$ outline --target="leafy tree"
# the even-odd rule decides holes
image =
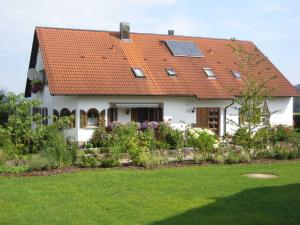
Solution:
[[[263,76],[265,72],[270,69],[267,67],[263,67],[261,64],[265,61],[265,57],[262,56],[256,47],[253,52],[245,49],[239,44],[233,40],[233,44],[227,45],[234,53],[237,57],[239,61],[239,68],[244,84],[242,90],[231,90],[236,92],[237,97],[235,98],[235,102],[240,113],[240,119],[239,123],[229,119],[227,121],[235,126],[239,129],[243,129],[243,134],[244,140],[243,140],[245,148],[250,149],[255,143],[254,137],[256,131],[260,128],[269,126],[268,119],[274,112],[266,112],[264,109],[266,100],[270,98],[270,93],[272,90],[269,84],[270,81],[276,78],[276,76]]]
[[[0,126],[3,125],[5,125],[7,123],[8,119],[8,113],[4,111],[1,109],[1,105],[3,105],[5,103],[6,99],[6,94],[5,90],[1,89],[0,92]]]
[[[1,105],[1,111],[8,113],[8,123],[4,126],[6,131],[9,135],[12,141],[18,149],[23,151],[27,151],[26,147],[31,143],[33,132],[32,125],[35,121],[35,123],[41,123],[42,120],[41,115],[37,114],[33,116],[31,111],[33,107],[37,107],[41,104],[35,100],[31,100],[27,99],[21,94],[8,93],[6,97],[6,101]]]

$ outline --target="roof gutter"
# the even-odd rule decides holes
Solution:
[[[226,134],[226,129],[227,131],[226,127],[227,115],[227,110],[230,106],[234,105],[235,101],[234,98],[231,103],[224,108],[224,135],[223,136],[227,135]]]

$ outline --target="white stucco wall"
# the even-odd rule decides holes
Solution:
[[[270,114],[271,112],[270,122],[271,126],[278,125],[294,126],[293,125],[293,98],[291,97],[275,97],[270,100],[267,100],[267,104],[269,108]],[[236,123],[240,122],[239,121],[239,113],[238,108],[240,107],[236,104],[228,108],[226,119],[227,117],[227,122],[226,129],[227,133],[232,134],[237,130],[237,126],[234,126],[233,123],[229,122],[229,120],[233,121]]]

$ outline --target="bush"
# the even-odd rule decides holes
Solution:
[[[111,167],[115,167],[120,165],[119,160],[115,159],[111,158],[113,159],[104,159],[100,160],[100,163],[101,167],[107,168]]]
[[[57,130],[52,128],[53,129],[49,129],[49,132],[47,136],[47,140],[44,144],[43,150],[41,153],[44,157],[48,159],[50,162],[59,167],[69,166],[75,163],[77,156],[78,145],[70,143],[68,144],[65,139],[62,133]]]
[[[189,146],[194,148],[197,152],[198,151],[205,153],[210,153],[217,149],[219,147],[219,143],[217,139],[217,137],[211,130],[198,128],[189,128],[187,132],[187,141]]]
[[[0,174],[3,173],[17,174],[29,171],[31,169],[26,165],[23,165],[19,166],[0,166]]]
[[[90,140],[93,146],[96,147],[108,147],[112,145],[112,135],[105,130],[105,127],[101,126],[100,128],[96,129],[93,133],[91,140]]]
[[[267,148],[270,144],[270,140],[272,136],[270,132],[270,129],[266,127],[260,129],[255,133],[254,137],[253,144],[256,149],[263,149]]]
[[[97,167],[98,163],[98,160],[93,156],[89,155],[85,155],[83,156],[82,156],[81,160],[82,160],[80,164],[81,167],[89,168],[93,168]]]
[[[165,146],[170,148],[164,148],[167,149],[175,149],[182,148],[184,145],[184,134],[182,131],[175,129],[173,129],[170,125],[170,124],[164,122],[160,122],[158,128],[157,138],[160,142],[168,144],[168,145]]]
[[[287,141],[290,134],[293,133],[294,129],[294,128],[281,125],[280,125],[273,127],[271,130],[272,136],[271,140],[273,144],[280,142]]]
[[[279,145],[275,145],[274,148],[274,158],[277,159],[281,160],[284,159],[294,159],[298,157],[299,157],[299,153],[298,150],[297,150],[293,148],[289,148]]]
[[[33,155],[31,159],[28,163],[28,165],[29,169],[34,171],[47,170],[53,168],[53,164],[52,166],[51,163],[45,158],[40,155],[36,154],[38,155]]]
[[[233,137],[233,141],[234,145],[238,145],[244,147],[251,147],[253,146],[248,146],[250,142],[249,139],[249,134],[246,128],[241,128],[237,130]]]
[[[8,133],[7,135],[8,130],[7,132],[4,128],[0,127],[0,165],[3,165],[6,160],[10,160],[10,159],[14,158],[14,157],[18,152],[17,148],[15,146],[10,139]]]

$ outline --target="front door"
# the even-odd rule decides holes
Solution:
[[[219,135],[220,129],[220,109],[218,108],[197,108],[196,115],[196,126],[200,128],[207,128],[212,130],[218,135]]]

